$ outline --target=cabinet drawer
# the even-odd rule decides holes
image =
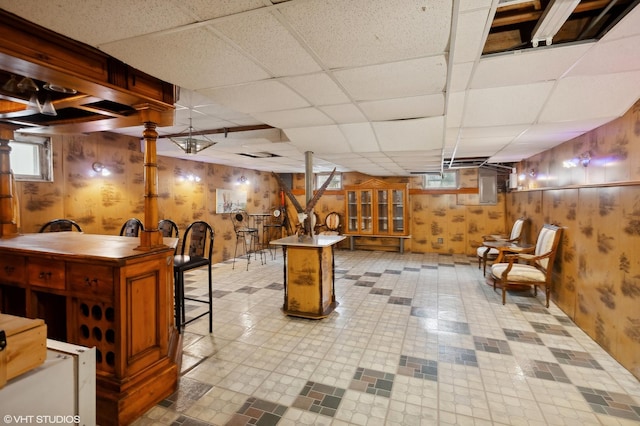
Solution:
[[[0,259],[0,275],[2,283],[7,283],[24,284],[26,280],[26,262],[25,258],[21,256],[3,255]]]
[[[92,296],[111,297],[113,293],[113,267],[81,264],[67,263],[67,274],[69,285],[69,291]]]
[[[63,261],[51,260],[45,259],[29,258],[27,265],[27,269],[29,284],[39,286],[64,290],[65,288],[65,266]]]

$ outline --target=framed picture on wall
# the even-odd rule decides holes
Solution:
[[[216,189],[216,214],[228,213],[240,209],[246,209],[247,203],[247,194],[246,190],[228,189]]]

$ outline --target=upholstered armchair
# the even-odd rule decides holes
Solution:
[[[553,266],[560,240],[562,228],[554,225],[545,224],[540,231],[535,246],[530,253],[522,253],[523,249],[518,253],[509,253],[508,247],[500,250],[500,255],[491,267],[491,275],[489,279],[493,281],[494,290],[498,287],[502,289],[502,303],[505,304],[506,290],[510,288],[520,288],[533,287],[535,297],[538,287],[545,287],[546,307],[549,307],[549,297],[552,284]]]
[[[484,242],[490,242],[492,243],[497,242],[504,243],[504,245],[511,243],[517,243],[521,242],[524,233],[524,229],[528,219],[522,218],[518,218],[514,223],[512,227],[510,235],[483,235],[483,245],[477,248],[478,268],[482,267],[484,276],[486,273],[486,265],[488,260],[494,260],[498,257],[499,251],[497,247],[492,247],[496,244],[489,244],[493,246],[491,247],[484,245]]]

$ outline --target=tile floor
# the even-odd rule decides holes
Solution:
[[[508,293],[507,304],[503,306],[499,294],[486,284],[474,258],[429,254],[404,254],[338,250],[335,255],[337,308],[327,319],[309,320],[285,316],[281,311],[283,300],[283,269],[281,253],[265,265],[253,261],[247,271],[225,262],[214,266],[214,332],[209,335],[206,317],[186,327],[179,390],[136,421],[135,425],[590,425],[621,425],[640,424],[640,382],[608,355],[555,306],[544,308],[541,291],[538,300],[527,293]],[[197,296],[205,293],[206,271],[194,271],[186,278],[187,292]],[[189,314],[194,315],[203,305],[188,305]]]

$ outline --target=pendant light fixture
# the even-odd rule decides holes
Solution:
[[[195,130],[192,125],[192,110],[190,107],[189,112],[189,127],[181,134],[175,137],[170,137],[169,139],[183,150],[187,154],[194,155],[203,150],[216,144],[217,142],[211,140],[204,135],[202,135],[197,139],[193,134]]]

